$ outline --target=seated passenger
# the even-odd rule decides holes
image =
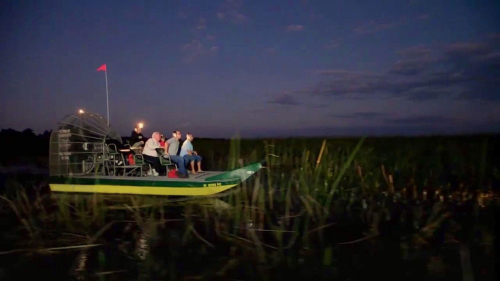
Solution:
[[[130,140],[130,145],[133,147],[142,147],[144,144],[144,138],[142,133],[141,132],[142,129],[138,126],[136,126],[136,128],[132,132]]]
[[[151,164],[154,170],[152,172],[153,176],[158,176],[160,173],[163,174],[162,170],[161,172],[162,167],[159,160],[157,152],[155,149],[160,147],[159,141],[160,139],[160,135],[158,132],[154,132],[151,138],[146,142],[142,153],[144,158],[144,161]],[[151,176],[151,171],[147,173]]]
[[[181,137],[181,132],[179,131],[173,131],[173,137],[167,140],[165,144],[165,154],[169,156],[171,161],[177,164],[179,174],[177,176],[185,178],[189,176],[188,175],[186,170],[186,166],[184,158],[177,155],[179,148],[179,140]]]
[[[162,133],[161,136],[159,143],[160,141],[160,145],[163,149],[165,146],[166,139],[165,137]]]
[[[186,163],[190,163],[191,165],[191,170],[192,174],[198,174],[195,170],[195,162],[197,162],[198,170],[198,172],[203,172],[201,168],[201,164],[202,158],[203,157],[199,156],[197,152],[193,150],[192,139],[193,141],[193,135],[189,133],[187,134],[186,135],[186,139],[183,144],[181,149],[180,156],[184,158]]]

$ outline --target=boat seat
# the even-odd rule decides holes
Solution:
[[[112,143],[105,146],[106,152],[104,155],[103,161],[104,161],[107,174],[110,174],[110,169],[112,169],[113,173],[113,175],[116,175],[116,166],[120,166],[125,165],[125,160],[122,154],[118,152],[118,150],[115,144]]]
[[[125,158],[123,153],[119,152],[115,144],[110,144],[107,146],[108,150],[108,155],[105,160],[107,164],[111,164],[113,171],[113,175],[116,175],[116,171],[119,169],[123,169],[123,175],[126,176],[134,174],[138,171],[142,178],[143,173],[144,163],[139,163],[136,161],[134,165],[129,165]]]
[[[142,168],[147,167],[149,168],[149,172],[150,170],[151,172],[152,168],[151,164],[147,162],[144,158],[142,154],[134,154],[134,159],[135,165],[140,166],[141,168],[141,177],[142,175]]]
[[[169,166],[173,166],[177,169],[178,169],[177,164],[173,163],[171,160],[169,155],[165,155],[164,150],[164,148],[157,148],[155,149],[159,158],[160,162],[161,165],[166,166],[167,170],[167,174],[170,170],[169,171]]]

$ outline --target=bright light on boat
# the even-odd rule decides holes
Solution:
[[[142,129],[144,125],[143,123],[139,123],[138,125],[140,129],[141,128]]]
[[[80,109],[79,112],[79,114],[83,114],[84,112],[84,110]]]

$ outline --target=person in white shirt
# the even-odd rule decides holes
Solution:
[[[161,147],[159,142],[160,138],[160,133],[158,132],[154,132],[149,140],[147,140],[144,146],[143,152],[142,152],[145,162],[146,162],[151,164],[153,168],[152,172],[153,176],[158,176],[161,172],[162,174],[160,161],[157,152],[155,149]]]

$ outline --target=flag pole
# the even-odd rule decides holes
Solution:
[[[97,69],[97,71],[103,71],[105,72],[106,90],[106,95],[107,109],[107,113],[108,127],[110,123],[109,118],[109,98],[108,89],[107,72],[107,66],[108,65],[104,64],[102,66]]]
[[[106,87],[106,91],[107,107],[107,113],[108,127],[109,125],[109,100],[108,89],[107,74],[107,70],[106,68],[105,75]]]

